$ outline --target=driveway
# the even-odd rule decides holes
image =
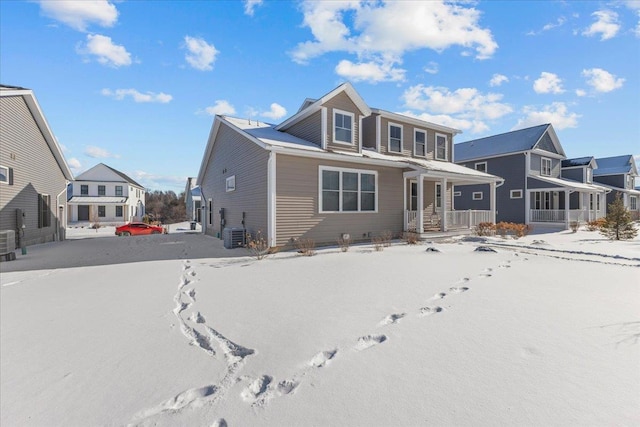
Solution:
[[[103,232],[99,237],[91,238],[86,237],[69,239],[64,241],[31,246],[27,248],[27,255],[21,255],[20,249],[16,251],[16,261],[0,262],[0,272],[6,272],[64,268],[163,260],[242,257],[250,255],[247,251],[241,248],[230,250],[224,248],[222,240],[196,232],[180,231],[170,231],[170,234],[160,235],[120,237]]]

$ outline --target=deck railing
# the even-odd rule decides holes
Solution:
[[[560,210],[530,210],[530,222],[546,222],[565,223],[566,217],[566,211],[562,209]],[[568,218],[569,222],[579,221],[580,222],[585,222],[594,220],[606,216],[606,214],[603,210],[575,209],[568,210],[569,215]]]
[[[492,222],[492,212],[487,210],[461,210],[459,211],[448,211],[445,213],[446,217],[446,229],[472,228],[483,222]],[[442,220],[441,213],[434,213],[431,211],[424,211],[423,216],[423,230],[417,230],[417,217],[418,211],[412,210],[405,210],[405,228],[407,231],[422,232],[426,229],[430,229],[439,228]]]

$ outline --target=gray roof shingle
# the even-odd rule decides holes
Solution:
[[[533,127],[514,131],[469,141],[463,143],[455,144],[455,162],[487,157],[498,155],[532,150],[551,124],[544,124]]]

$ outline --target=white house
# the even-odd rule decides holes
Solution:
[[[68,201],[69,209],[69,221],[74,223],[82,222],[121,223],[141,220],[145,213],[145,191],[144,187],[123,173],[104,164],[100,163],[76,177],[72,184],[71,196]]]

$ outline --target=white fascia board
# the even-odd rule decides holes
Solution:
[[[539,155],[543,157],[556,159],[559,160],[565,160],[566,156],[563,154],[559,154],[553,153],[543,150],[535,148],[531,150],[531,153]]]
[[[498,158],[520,154],[525,154],[531,152],[528,150],[524,150],[522,151],[518,151],[506,153],[502,153],[488,156],[481,156],[467,159],[463,160],[456,160],[454,157],[453,163],[457,164],[471,162],[484,161],[490,159]]]
[[[314,152],[275,146],[268,146],[266,149],[273,152],[285,155],[289,155],[299,157],[315,158],[315,159],[339,161],[346,163],[356,163],[368,165],[380,166],[403,169],[406,168],[410,168],[411,166],[403,163],[376,159],[371,159],[366,157],[352,156],[328,152]]]
[[[501,185],[505,182],[503,178],[491,176],[492,177],[469,176],[446,172],[440,171],[434,171],[423,169],[418,167],[414,167],[414,170],[405,172],[403,174],[404,178],[409,179],[420,177],[438,179],[447,179],[456,185],[488,184],[495,182],[497,184]]]
[[[384,117],[392,120],[401,121],[418,126],[422,128],[427,128],[438,131],[442,132],[451,133],[454,137],[456,134],[460,134],[464,133],[460,130],[429,122],[408,116],[379,109],[375,108],[372,108],[371,111]]]
[[[566,155],[562,146],[561,145],[553,127],[550,123],[547,128],[533,146],[532,151],[536,151],[536,147],[540,142],[544,136],[547,131],[550,135],[551,139],[554,146],[561,156],[566,159]]]

